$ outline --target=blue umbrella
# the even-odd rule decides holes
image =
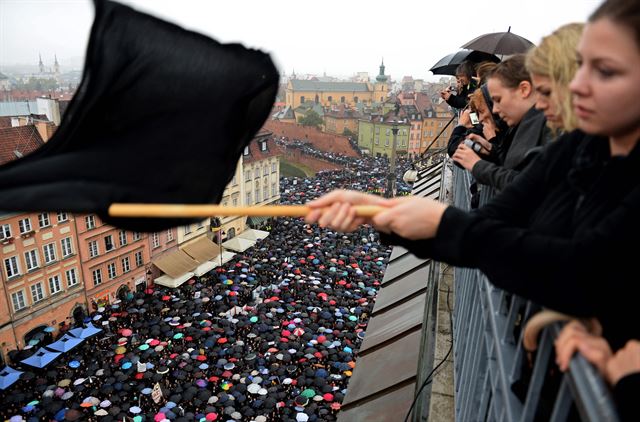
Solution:
[[[45,330],[42,331],[50,333],[54,331],[54,328],[49,326],[43,329]]]
[[[49,349],[61,352],[66,352],[74,348],[83,342],[83,339],[77,338],[66,334],[57,341],[47,346]]]
[[[68,409],[66,408],[62,408],[64,409],[60,409],[54,416],[54,419],[59,422],[62,422],[65,418],[66,413]]]
[[[152,390],[152,389],[148,387],[141,390],[141,392],[142,394],[147,395],[151,394]]]
[[[80,366],[80,362],[75,360],[69,362],[69,367],[72,368],[78,368]]]
[[[23,372],[14,369],[8,366],[7,366],[0,371],[0,389],[4,390],[16,382],[20,377]]]
[[[54,360],[61,355],[61,353],[49,351],[44,348],[40,348],[36,353],[28,358],[21,361],[22,363],[39,368],[43,368],[45,367]]]
[[[103,330],[94,326],[90,322],[84,328],[80,327],[69,331],[69,334],[77,338],[84,339],[88,338],[101,332]]]

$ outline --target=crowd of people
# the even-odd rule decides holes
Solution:
[[[487,81],[471,94],[471,107],[463,111],[449,150],[452,160],[471,173],[475,179],[499,192],[489,202],[469,211],[419,197],[386,199],[353,191],[334,191],[309,204],[312,209],[305,221],[341,231],[355,230],[362,222],[375,225],[385,243],[404,246],[419,257],[428,257],[454,265],[481,269],[495,286],[576,318],[597,318],[601,333],[592,333],[577,323],[569,326],[557,345],[559,361],[563,370],[576,350],[596,365],[613,387],[622,420],[638,420],[639,411],[635,399],[640,383],[640,360],[638,342],[640,331],[635,321],[637,297],[634,245],[640,233],[637,216],[640,211],[640,106],[637,99],[640,94],[640,2],[636,0],[604,0],[585,24],[570,24],[559,28],[526,54],[509,57],[477,77]],[[372,218],[357,217],[353,205],[377,205],[384,208]],[[478,114],[479,126],[471,122],[471,112]]]
[[[222,266],[175,289],[155,286],[94,310],[81,325],[93,324],[102,330],[40,370],[16,361],[11,366],[25,372],[16,383],[0,392],[0,419],[15,421],[69,420],[132,421],[192,420],[277,421],[335,421],[357,360],[357,355],[391,249],[380,245],[377,233],[368,225],[353,233],[344,234],[305,223],[302,219],[275,218],[268,221],[270,235]],[[368,157],[348,158],[318,151],[306,144],[305,152],[349,166],[347,171],[320,171],[315,177],[282,179],[281,203],[302,204],[335,188],[354,186],[366,192],[382,192],[386,178],[387,167],[385,159]],[[52,339],[43,338],[38,347],[47,345]],[[398,179],[400,189],[409,190],[408,186]]]

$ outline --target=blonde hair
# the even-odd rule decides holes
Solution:
[[[569,85],[577,70],[578,66],[575,57],[576,48],[584,27],[583,23],[571,23],[560,27],[551,34],[543,38],[540,45],[530,50],[526,57],[526,68],[532,74],[550,78],[552,91],[551,99],[555,104],[563,123],[562,130],[569,132],[577,128],[577,119],[573,110]]]

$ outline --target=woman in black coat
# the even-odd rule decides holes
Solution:
[[[455,265],[481,269],[495,285],[551,308],[573,315],[597,317],[602,323],[605,336],[615,348],[620,348],[628,338],[640,338],[640,324],[627,324],[637,317],[638,288],[636,243],[640,237],[640,103],[640,35],[638,1],[608,0],[593,16],[585,29],[578,47],[579,68],[570,86],[580,129],[552,143],[523,173],[488,204],[472,213],[423,198],[407,197],[388,200],[351,191],[333,192],[309,204],[314,210],[308,214],[307,221],[331,226],[339,230],[351,230],[367,220],[355,216],[354,204],[380,205],[387,208],[368,221],[385,234],[387,242],[404,246],[419,257],[429,257]]]

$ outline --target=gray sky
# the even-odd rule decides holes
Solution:
[[[513,32],[523,36],[535,43],[562,24],[577,21],[585,21],[601,0],[494,0],[478,1],[398,0],[394,2],[351,0],[325,0],[313,2],[286,0],[271,1],[257,0],[122,0],[122,2],[225,42],[240,42],[248,46],[262,49],[272,54],[281,72],[288,74],[295,68],[296,74],[309,73],[349,76],[359,71],[367,71],[371,76],[377,73],[380,60],[384,56],[387,73],[398,79],[405,75],[431,79],[428,69],[444,55],[457,51],[462,44],[483,33],[505,31],[510,25]],[[0,67],[13,64],[36,64],[40,51],[47,66],[52,65],[54,52],[65,70],[71,62],[78,67],[83,57],[93,16],[93,6],[91,0],[0,0]]]

